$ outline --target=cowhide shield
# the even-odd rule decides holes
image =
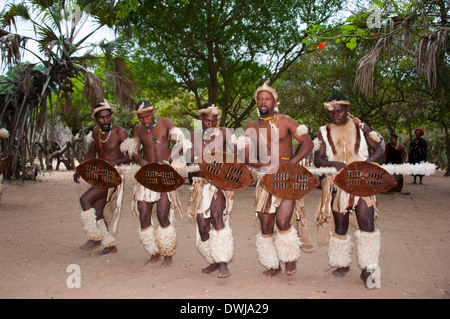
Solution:
[[[94,158],[85,161],[76,167],[76,170],[81,177],[89,184],[95,187],[100,188],[112,188],[117,186],[122,183],[122,179],[119,173],[114,166],[107,161],[103,159],[98,158]]]
[[[342,168],[334,178],[334,182],[344,191],[356,196],[372,196],[396,186],[397,184],[396,180],[385,170],[379,166],[365,161],[357,161],[349,164]]]
[[[9,154],[7,156],[0,161],[0,175],[10,166],[13,158],[13,155]]]
[[[213,152],[213,153],[204,155],[203,160],[199,165],[200,170],[208,181],[219,189],[226,190],[235,190],[247,187],[253,184],[254,180],[250,171],[245,164],[240,161],[237,157],[231,154],[222,152]]]
[[[134,177],[140,184],[149,189],[153,191],[160,192],[170,192],[176,189],[184,183],[184,178],[170,165],[165,163],[151,162],[141,167]]]
[[[270,174],[266,174],[261,178],[260,183],[268,192],[275,196],[283,199],[294,200],[300,199],[314,190],[319,184],[318,178],[301,165],[289,163],[283,163],[279,165],[277,172]]]

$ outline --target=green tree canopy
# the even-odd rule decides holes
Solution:
[[[140,79],[147,89],[146,96],[152,96],[152,91],[163,91],[168,88],[190,92],[195,98],[195,108],[186,111],[194,116],[203,103],[216,103],[223,109],[221,125],[239,127],[254,109],[253,91],[266,80],[273,84],[289,66],[317,44],[309,39],[307,31],[309,26],[326,23],[331,16],[340,9],[343,1],[335,0],[322,0],[313,2],[302,0],[268,1],[233,0],[175,1],[157,1],[133,2],[128,13],[123,14],[124,18],[119,20],[118,31],[130,53],[130,57],[140,68],[147,77]]]
[[[35,64],[23,64],[10,76],[5,79],[9,85],[0,97],[3,107],[0,113],[1,120],[7,118],[11,137],[9,147],[14,154],[12,169],[12,175],[18,177],[28,164],[32,165],[37,152],[37,146],[43,148],[43,152],[48,153],[53,141],[48,141],[49,131],[53,130],[52,121],[53,110],[57,107],[69,113],[73,108],[74,77],[84,79],[83,93],[89,104],[94,105],[103,101],[104,94],[98,80],[88,68],[90,60],[97,58],[92,53],[93,45],[88,43],[88,39],[103,26],[111,23],[110,17],[100,10],[96,14],[98,24],[90,31],[80,36],[80,31],[85,29],[89,16],[87,1],[83,1],[83,6],[78,6],[77,1],[51,0],[31,0],[18,3],[12,2],[6,5],[0,15],[0,30],[2,61],[10,67],[20,63],[21,51],[25,50],[34,54],[39,62]],[[29,37],[14,33],[14,29],[20,32],[19,23],[28,23],[34,32],[35,37]],[[26,44],[31,41],[37,42],[38,52],[31,51]]]

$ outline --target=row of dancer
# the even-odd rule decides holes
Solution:
[[[260,222],[260,231],[256,238],[256,249],[259,262],[266,268],[263,275],[271,277],[281,272],[283,263],[287,276],[295,273],[302,243],[298,232],[290,223],[294,213],[299,221],[299,228],[306,226],[302,199],[292,200],[277,198],[260,185],[260,179],[274,163],[298,163],[310,153],[314,151],[314,164],[318,167],[334,167],[339,170],[345,165],[354,161],[379,162],[383,157],[383,151],[377,134],[367,125],[349,114],[350,103],[343,95],[335,95],[325,105],[329,112],[331,122],[321,128],[314,142],[309,135],[307,127],[284,114],[279,113],[277,92],[266,82],[254,92],[258,117],[247,124],[243,136],[234,139],[227,128],[218,126],[220,111],[215,105],[207,104],[199,112],[202,129],[191,133],[191,141],[203,141],[190,146],[189,156],[192,164],[198,155],[213,149],[244,150],[246,165],[259,172],[255,192],[254,209]],[[323,181],[323,193],[316,215],[318,225],[335,225],[329,236],[328,260],[336,277],[342,277],[349,271],[353,241],[348,231],[350,215],[355,214],[359,227],[355,233],[358,262],[361,272],[361,278],[369,289],[375,286],[367,284],[376,268],[379,272],[378,260],[380,251],[380,231],[375,228],[376,196],[359,197],[348,194],[335,185],[330,177]],[[131,140],[123,128],[112,124],[111,115],[114,110],[107,102],[97,105],[91,113],[98,125],[93,130],[94,140],[84,160],[99,157],[118,165],[133,161],[142,166],[150,162],[172,162],[173,148],[186,149],[186,143],[180,130],[169,118],[156,118],[154,108],[147,100],[137,103],[135,111],[140,123],[136,126]],[[231,276],[228,266],[233,256],[233,236],[229,221],[233,203],[234,191],[224,191],[214,186],[198,171],[193,171],[188,213],[197,219],[196,247],[209,265],[201,271],[207,274],[217,270],[220,278]],[[140,222],[139,237],[150,257],[149,262],[154,263],[162,259],[163,266],[172,266],[176,247],[177,237],[174,221],[174,211],[179,203],[176,192],[158,193],[137,184],[133,195]],[[117,252],[110,225],[105,224],[103,210],[117,191],[90,187],[80,198],[82,209],[81,218],[88,240],[81,248],[90,249],[103,245],[100,254]],[[156,205],[157,226],[152,224],[152,205]],[[299,146],[294,152],[293,139],[298,142]],[[76,172],[73,179],[78,182],[80,176]],[[171,139],[179,142],[173,146],[169,143]]]

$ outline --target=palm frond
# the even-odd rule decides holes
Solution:
[[[16,19],[19,17],[22,19],[26,20],[30,20],[31,18],[28,9],[27,5],[21,3],[21,4],[8,4],[0,14],[0,25],[3,27],[11,26],[13,25],[17,31]]]
[[[97,47],[101,49],[104,53],[106,58],[110,59],[113,57],[113,53],[116,48],[117,44],[117,42],[116,40],[110,41],[106,41],[104,38],[103,40],[98,43],[97,42]]]
[[[0,46],[2,58],[2,62],[7,66],[11,66],[11,65],[20,63],[21,59],[21,50],[26,47],[26,45],[28,38],[17,34],[14,34],[1,30],[2,35],[0,38]]]
[[[376,62],[379,56],[382,51],[388,49],[390,46],[390,37],[381,37],[378,41],[374,47],[365,55],[359,60],[357,69],[355,77],[354,88],[355,90],[365,96],[367,96],[373,91],[373,87],[374,73]]]
[[[447,46],[448,32],[448,28],[445,30],[438,30],[437,32],[425,35],[420,40],[416,52],[416,68],[418,74],[426,79],[430,87],[436,87],[438,80],[438,74],[441,67],[441,63]]]
[[[84,82],[83,95],[88,101],[92,106],[97,104],[103,101],[104,97],[104,93],[101,84],[100,78],[94,74],[90,72],[85,72]]]
[[[36,32],[39,37],[38,41],[40,46],[43,52],[44,51],[51,50],[54,45],[58,42],[59,38],[57,34],[54,31],[52,27],[47,25],[48,24],[43,23],[42,25],[36,26],[37,30]]]
[[[131,72],[126,65],[125,61],[121,58],[113,58],[114,66],[114,72],[106,72],[107,75],[113,79],[114,94],[119,104],[120,104],[132,110],[135,105],[135,101],[132,97],[135,91],[135,84],[132,78]]]

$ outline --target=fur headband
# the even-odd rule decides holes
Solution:
[[[139,105],[138,109],[132,112],[135,114],[139,114],[147,111],[151,111],[155,108],[154,107],[150,105],[146,107],[145,106],[145,101],[142,101]]]
[[[206,114],[210,114],[215,115],[217,116],[221,114],[221,110],[214,104],[212,104],[212,105],[206,108],[200,109],[198,112],[199,115]]]
[[[267,91],[272,94],[273,97],[275,101],[276,105],[278,105],[279,101],[279,99],[276,90],[269,86],[268,81],[267,81],[255,91],[254,97],[256,102],[257,102],[257,98],[259,93],[262,91]]]
[[[107,109],[111,111],[111,115],[114,111],[114,107],[110,105],[109,104],[105,99],[102,103],[98,103],[102,106],[93,109],[91,113],[91,117],[95,120],[95,114],[100,111]]]
[[[330,111],[334,110],[335,106],[338,105],[345,105],[349,106],[352,104],[349,101],[343,100],[338,101],[334,100],[333,101],[326,103],[324,103],[324,107]]]

